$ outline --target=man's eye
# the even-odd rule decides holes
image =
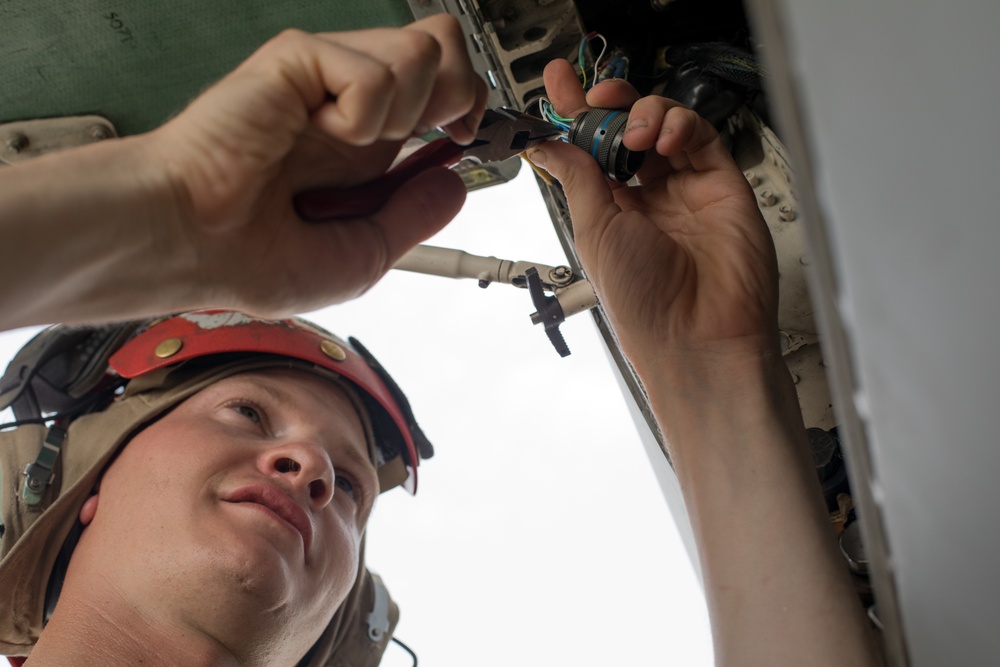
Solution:
[[[357,487],[351,478],[341,475],[337,475],[335,478],[335,485],[338,489],[355,496]]]
[[[251,406],[243,404],[233,405],[234,410],[251,421],[256,424],[260,424],[262,420],[259,411],[255,408]]]

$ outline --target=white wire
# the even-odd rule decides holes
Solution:
[[[605,37],[600,34],[596,34],[594,39],[600,38],[603,44],[602,48],[598,56],[595,60],[594,68],[593,85],[597,85],[599,74],[599,64],[607,49],[608,43]]]
[[[554,108],[547,97],[543,96],[539,98],[539,107],[542,113],[543,119],[557,126],[565,131],[568,131],[568,125],[562,120],[555,116]]]

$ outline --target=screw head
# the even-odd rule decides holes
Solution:
[[[16,132],[9,135],[6,139],[6,145],[9,150],[14,153],[19,153],[28,147],[29,143],[27,136],[19,132]]]
[[[103,125],[94,125],[89,128],[89,133],[92,139],[99,141],[108,139],[113,136],[109,128]]]
[[[566,266],[556,266],[550,272],[550,280],[555,283],[561,283],[569,280],[572,276],[572,272],[570,268]]]

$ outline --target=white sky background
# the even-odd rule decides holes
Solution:
[[[415,650],[423,667],[508,667],[518,665],[643,666],[647,665],[704,666],[713,664],[708,619],[701,590],[641,444],[591,316],[578,314],[561,326],[573,355],[561,359],[528,315],[534,310],[527,291],[496,283],[484,291],[475,283],[394,271],[361,299],[306,316],[341,336],[355,335],[375,354],[408,395],[420,424],[435,446],[437,455],[420,467],[420,490],[415,498],[398,489],[381,496],[368,529],[368,564],[384,579],[402,614],[395,635]],[[559,265],[565,258],[529,168],[511,183],[472,193],[460,217],[429,243],[482,255]],[[0,357],[6,362],[33,331],[0,334]],[[413,661],[400,648],[390,644],[382,667],[406,667]]]

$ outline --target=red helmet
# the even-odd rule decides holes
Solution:
[[[377,361],[356,339],[341,340],[323,329],[300,318],[270,320],[231,310],[200,310],[152,320],[97,327],[53,326],[43,331],[19,351],[0,380],[0,408],[10,406],[18,420],[7,427],[27,423],[54,423],[60,429],[77,416],[106,409],[116,390],[136,379],[157,371],[194,363],[204,367],[249,358],[284,358],[331,371],[353,386],[372,423],[377,467],[382,492],[399,484],[415,494],[419,461],[433,456],[433,448],[416,422],[405,395]],[[25,473],[28,504],[33,505],[29,485],[39,490],[49,483],[58,449],[47,448]]]
[[[379,468],[401,455],[408,474],[403,484],[410,493],[415,493],[419,460],[433,456],[433,448],[415,421],[406,397],[378,362],[356,339],[350,338],[346,342],[319,327],[300,318],[270,320],[228,310],[201,310],[182,314],[153,322],[110,356],[109,365],[123,378],[132,379],[159,369],[195,359],[219,355],[248,354],[276,355],[301,360],[332,371],[357,387],[374,426]]]
[[[433,455],[432,447],[416,423],[406,397],[370,353],[356,339],[343,340],[300,318],[271,320],[227,310],[200,310],[152,320],[96,327],[56,325],[43,331],[18,352],[0,379],[0,408],[10,406],[17,420],[0,428],[0,445],[9,446],[14,455],[0,460],[0,477],[17,481],[17,503],[0,504],[0,577],[6,594],[19,601],[0,614],[0,645],[19,648],[33,643],[58,599],[62,580],[81,528],[77,516],[101,472],[131,434],[193,392],[228,373],[274,366],[292,367],[342,381],[369,419],[372,450],[382,491],[399,484],[415,493],[418,461]],[[310,654],[310,666],[321,664],[333,654],[351,656],[352,664],[376,665],[399,615],[380,580],[362,567],[345,603]]]

